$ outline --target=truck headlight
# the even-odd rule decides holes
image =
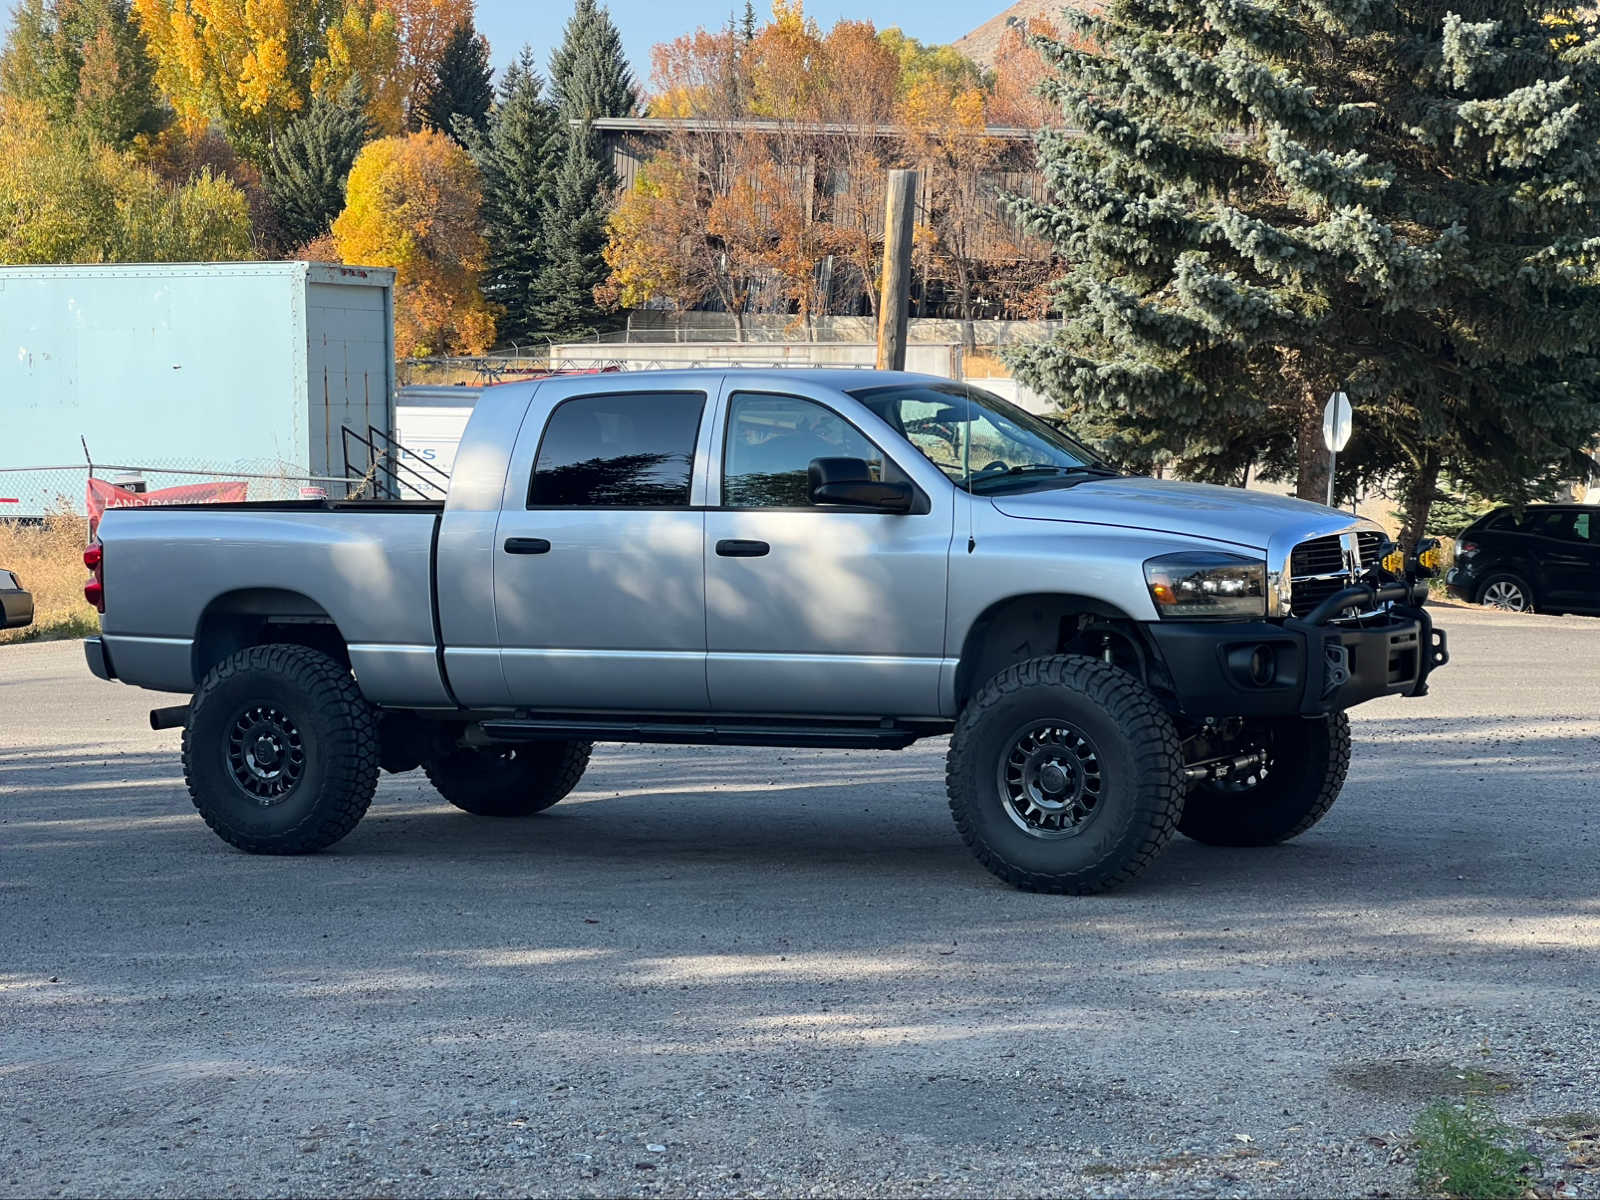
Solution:
[[[1256,618],[1264,616],[1266,605],[1266,564],[1262,561],[1226,553],[1199,551],[1160,556],[1146,561],[1144,570],[1151,596],[1161,618],[1190,620]]]

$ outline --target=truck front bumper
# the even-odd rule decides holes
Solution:
[[[1419,696],[1427,693],[1430,673],[1448,661],[1447,639],[1420,604],[1407,603],[1357,624],[1333,624],[1329,618],[1220,624],[1165,622],[1147,626],[1168,673],[1181,712],[1194,717],[1324,716],[1385,695]]]

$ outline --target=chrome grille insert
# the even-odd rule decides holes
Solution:
[[[1290,561],[1290,613],[1298,617],[1306,616],[1327,597],[1360,581],[1361,576],[1375,565],[1385,536],[1377,530],[1363,530],[1312,539],[1299,544],[1292,550]]]

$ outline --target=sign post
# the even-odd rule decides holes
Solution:
[[[1342,389],[1331,394],[1324,411],[1323,431],[1325,444],[1330,452],[1330,463],[1327,492],[1327,506],[1332,507],[1334,503],[1335,479],[1338,452],[1346,446],[1352,434],[1353,410],[1347,395]]]

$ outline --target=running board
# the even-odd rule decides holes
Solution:
[[[738,721],[697,722],[586,718],[510,718],[483,721],[477,728],[489,742],[562,740],[738,746],[902,749],[924,736],[948,731],[947,723],[929,723],[926,729],[891,723],[869,725]]]

